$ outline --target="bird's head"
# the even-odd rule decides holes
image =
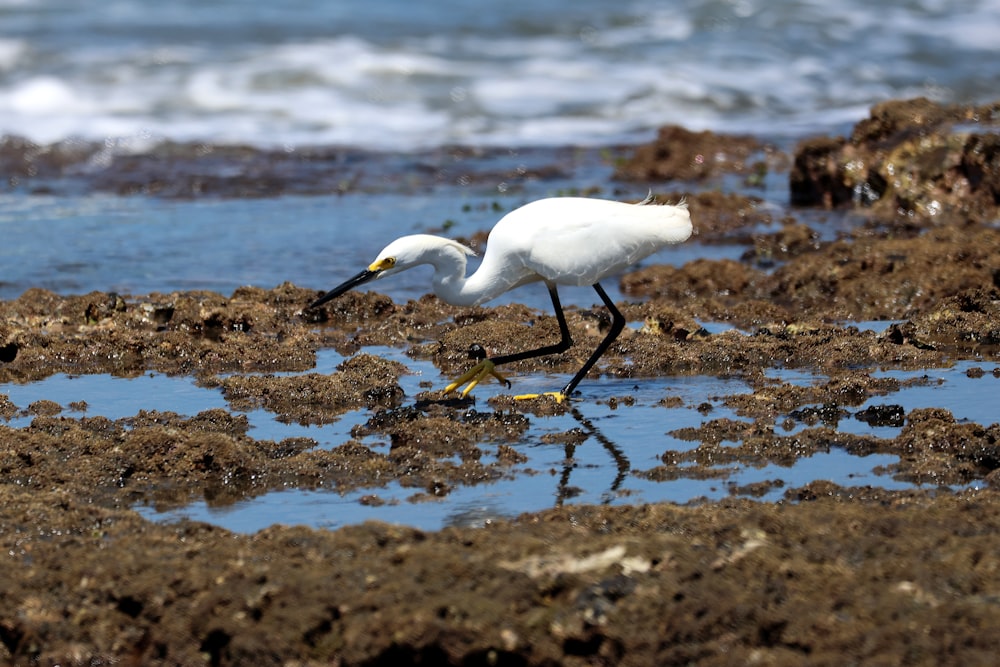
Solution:
[[[395,274],[421,264],[437,264],[439,259],[447,254],[457,254],[463,257],[468,254],[475,254],[470,249],[454,241],[430,235],[419,234],[401,237],[392,242],[382,250],[368,268],[328,292],[308,306],[309,309],[315,308],[369,281]]]

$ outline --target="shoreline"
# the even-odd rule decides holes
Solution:
[[[368,422],[339,447],[318,451],[308,438],[258,441],[229,409],[188,416],[150,411],[117,420],[77,414],[49,400],[17,407],[0,395],[0,416],[27,410],[33,421],[22,429],[0,424],[0,583],[0,658],[16,665],[129,661],[144,664],[699,664],[890,662],[988,664],[999,651],[1000,573],[991,555],[1000,550],[1000,425],[963,421],[941,407],[889,411],[901,384],[874,371],[942,367],[957,360],[976,361],[975,386],[989,393],[1000,371],[1000,158],[992,123],[982,133],[951,131],[971,110],[916,101],[882,104],[847,137],[807,140],[790,156],[759,141],[666,128],[657,141],[618,153],[566,149],[523,172],[502,153],[374,162],[338,153],[287,167],[232,149],[225,160],[246,167],[234,177],[215,177],[195,148],[122,159],[114,177],[81,169],[93,156],[44,159],[16,187],[91,189],[168,197],[269,196],[303,182],[328,194],[399,186],[388,174],[415,173],[408,188],[454,187],[463,173],[472,187],[564,182],[600,164],[582,187],[606,193],[651,182],[658,197],[687,196],[701,243],[737,242],[746,247],[741,261],[698,259],[679,267],[648,265],[622,276],[623,314],[636,323],[598,364],[603,375],[622,379],[701,375],[744,378],[753,393],[719,397],[741,420],[704,415],[700,428],[675,432],[691,449],[663,449],[649,479],[716,474],[720,465],[783,465],[831,449],[900,457],[887,475],[922,487],[906,492],[814,482],[784,489],[780,502],[755,502],[759,487],[718,502],[621,506],[567,505],[485,525],[428,532],[373,521],[332,531],[276,525],[247,536],[197,522],[155,523],[129,509],[142,502],[174,507],[198,498],[228,502],[282,488],[374,488],[391,478],[429,496],[517,471],[524,423],[568,409],[546,401],[515,402],[505,395],[477,405],[444,397],[432,389],[405,396],[398,381],[406,366],[365,352],[366,346],[393,346],[449,374],[464,371],[469,343],[523,349],[555,319],[519,304],[461,309],[425,297],[402,304],[376,292],[350,294],[310,315],[301,311],[317,292],[297,285],[130,295],[101,292],[65,296],[35,288],[0,304],[0,380],[23,383],[60,373],[177,374],[221,391],[230,406],[256,405],[292,422],[323,423],[351,410],[366,410]],[[883,418],[899,422],[892,438],[845,434],[825,423],[826,415],[855,410],[872,396],[886,396]],[[864,222],[829,239],[803,211],[860,211]],[[756,193],[784,168],[791,203],[777,221]],[[575,340],[590,342],[603,326],[597,309],[573,308],[566,315]],[[570,353],[515,365],[523,373],[571,372],[578,360]],[[817,369],[825,380],[803,386],[766,377],[776,367]],[[332,374],[310,372],[324,347],[348,357]],[[706,318],[740,328],[712,335],[697,324]],[[384,452],[360,443],[366,431],[391,443]],[[785,435],[780,422],[795,413],[804,427]],[[885,319],[887,326],[863,331],[850,322]],[[9,152],[0,161],[6,175],[21,167]],[[884,179],[885,164],[904,177]],[[712,155],[709,165],[683,156]]]

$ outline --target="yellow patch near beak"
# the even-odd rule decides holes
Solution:
[[[369,266],[369,271],[375,272],[382,271],[392,268],[395,264],[395,258],[389,257],[377,261],[373,263]]]

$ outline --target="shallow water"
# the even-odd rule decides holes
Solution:
[[[490,227],[507,211],[535,197],[520,195],[485,195],[452,188],[447,193],[365,194],[326,196],[182,201],[101,195],[73,197],[30,196],[0,193],[0,228],[6,240],[0,247],[0,263],[5,269],[0,281],[0,298],[12,300],[32,286],[65,294],[107,290],[130,294],[205,289],[228,294],[244,284],[269,288],[287,281],[325,291],[369,265],[377,252],[395,237],[415,233],[435,233],[465,238]],[[419,298],[430,290],[430,266],[414,268],[406,279],[385,280],[365,286],[402,301]],[[545,287],[529,286],[496,298],[490,305],[517,302],[541,309],[552,309]],[[646,262],[681,264],[702,255],[693,244],[681,244],[658,253]],[[599,301],[591,288],[564,290],[564,303],[588,306]],[[712,255],[737,256],[743,250],[735,246],[717,246]],[[622,298],[615,280],[604,285],[615,300]],[[558,190],[559,182],[538,187],[540,197]]]
[[[894,438],[900,433],[900,427],[873,426],[856,417],[857,413],[872,407],[901,405],[906,413],[913,409],[940,408],[949,411],[956,420],[989,425],[998,422],[996,392],[999,388],[1000,369],[994,361],[958,361],[948,368],[933,368],[916,371],[873,371],[872,377],[891,377],[903,382],[918,381],[886,396],[874,396],[864,403],[850,409],[852,416],[839,420],[835,425],[838,430],[849,433],[871,435],[881,438]],[[825,381],[825,376],[817,375],[805,370],[772,370],[764,374],[790,384],[806,385]],[[781,434],[792,434],[806,427],[799,423],[795,428],[783,430]],[[975,377],[977,369],[984,371],[980,377]]]
[[[822,478],[846,486],[908,487],[872,470],[895,463],[898,457],[882,454],[858,457],[836,449],[797,460],[793,466],[734,466],[717,478],[655,482],[634,473],[656,467],[664,450],[688,450],[698,445],[666,435],[675,429],[699,426],[708,419],[741,419],[721,402],[724,396],[751,391],[742,380],[697,376],[630,380],[607,379],[588,380],[585,399],[575,404],[572,413],[551,417],[529,416],[530,427],[519,442],[511,443],[529,461],[513,466],[506,477],[492,483],[454,487],[444,498],[412,502],[415,490],[394,484],[342,494],[333,491],[286,489],[218,507],[203,501],[165,512],[144,506],[136,508],[150,519],[166,521],[184,517],[211,522],[239,532],[252,532],[275,523],[336,527],[373,519],[435,529],[448,525],[473,525],[566,503],[630,504],[663,501],[684,502],[723,498],[746,484],[781,481],[761,496],[762,500],[779,500],[784,491]],[[134,378],[57,375],[36,383],[0,385],[0,391],[21,409],[42,398],[61,403],[68,418],[85,414],[67,408],[71,402],[85,400],[87,416],[103,415],[111,419],[132,416],[140,410],[170,411],[189,416],[211,408],[229,408],[219,390],[197,387],[191,378],[150,373]],[[876,396],[854,410],[880,405],[901,405],[905,412],[922,407],[939,407],[951,411],[956,418],[988,425],[995,421],[995,393],[1000,374],[992,365],[966,361],[948,368],[878,373],[903,379],[927,377],[925,382],[886,396]],[[319,448],[332,448],[350,439],[351,427],[367,422],[369,410],[349,411],[333,424],[310,426],[282,423],[264,410],[245,412],[255,439],[314,438]],[[399,378],[407,397],[424,390],[419,383],[429,380],[436,386],[447,382],[429,362],[412,360],[396,348],[371,348],[364,351],[402,361],[412,372]],[[840,431],[890,438],[899,434],[900,427],[871,426],[851,415],[828,425]],[[514,376],[517,391],[542,391],[561,384],[563,378],[540,375]],[[824,380],[806,370],[769,370],[768,376],[793,385]],[[543,443],[543,436],[581,428],[589,437],[577,446]],[[326,349],[320,353],[316,370],[330,373],[343,357]],[[493,382],[477,388],[477,402],[481,405],[505,389]],[[360,441],[376,450],[389,447],[381,436],[367,436]],[[29,426],[32,416],[23,411],[7,424],[14,428]],[[666,408],[657,403],[665,397],[680,397],[682,407]],[[634,404],[609,405],[609,398],[634,397]],[[482,443],[487,461],[495,450],[489,443]],[[707,416],[695,408],[707,403],[713,407]],[[779,434],[791,435],[805,427],[800,424]],[[980,377],[969,377],[975,367],[985,371]]]

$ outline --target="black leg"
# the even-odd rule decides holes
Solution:
[[[468,386],[460,393],[464,399],[477,384],[487,376],[491,374],[509,386],[509,382],[495,370],[495,366],[531,358],[564,352],[570,348],[573,344],[555,285],[550,285],[549,290],[562,337],[558,343],[523,352],[482,359],[469,371],[446,387],[443,393],[448,394],[464,384]],[[625,324],[625,319],[598,282],[592,285],[612,315],[612,322],[610,331],[587,361],[561,392],[551,392],[559,402],[568,397],[596,362],[620,334]],[[483,353],[479,346],[473,346],[472,354],[478,359]],[[517,396],[514,398],[535,398],[536,394]]]
[[[564,388],[561,393],[568,398],[579,383],[585,377],[587,373],[608,348],[617,338],[624,328],[626,322],[624,317],[598,282],[592,285],[612,315],[611,327],[607,335],[584,365]]]
[[[570,335],[561,306],[556,287],[553,285],[548,287],[561,333],[561,339],[558,343],[519,353],[494,357],[490,359],[495,365],[499,365],[518,361],[530,358],[565,352],[572,346],[573,342]]]

